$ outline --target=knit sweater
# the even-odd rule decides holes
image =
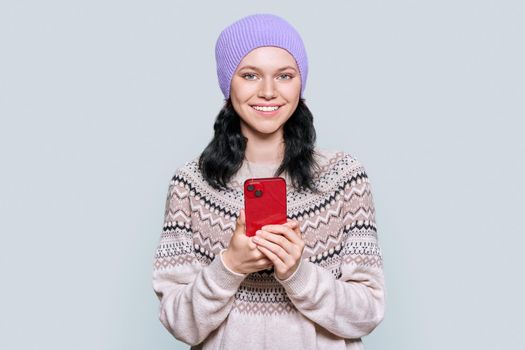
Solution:
[[[364,349],[361,338],[369,333],[384,319],[385,291],[382,254],[378,242],[374,205],[369,179],[362,164],[353,156],[345,152],[316,148],[315,157],[321,167],[315,171],[314,179],[321,193],[295,191],[286,172],[280,175],[287,180],[287,218],[298,221],[305,246],[300,264],[293,274],[283,281],[275,278],[273,268],[249,274],[241,274],[229,269],[222,260],[222,253],[228,246],[240,209],[244,206],[243,183],[246,178],[272,176],[280,164],[262,164],[244,161],[241,168],[230,181],[227,189],[215,190],[205,182],[198,168],[198,157],[177,168],[169,184],[162,230],[153,263],[153,288],[160,302],[159,319],[166,329],[177,339],[191,345],[191,349],[246,349],[257,350],[302,349]]]

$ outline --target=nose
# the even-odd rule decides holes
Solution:
[[[260,90],[259,91],[259,97],[263,97],[267,99],[268,99],[272,98],[276,96],[276,91],[273,80],[271,79],[263,79],[262,85]]]

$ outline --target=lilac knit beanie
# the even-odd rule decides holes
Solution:
[[[228,99],[230,95],[230,86],[232,77],[238,65],[245,55],[255,48],[263,46],[276,46],[287,50],[295,59],[300,72],[301,84],[301,95],[302,97],[306,82],[308,70],[308,62],[305,48],[302,39],[296,30],[286,21],[281,17],[271,14],[255,14],[240,19],[226,27],[220,34],[217,40],[215,48],[215,54],[219,84],[225,98]]]

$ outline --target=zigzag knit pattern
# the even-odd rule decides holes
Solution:
[[[362,164],[353,156],[344,152],[322,151],[325,157],[320,160],[320,169],[315,175],[315,182],[322,193],[316,194],[309,191],[297,192],[289,187],[287,195],[288,218],[298,220],[305,246],[302,258],[330,272],[338,280],[344,268],[382,273],[383,261],[378,241],[374,206],[369,179]],[[243,208],[242,179],[233,179],[228,190],[215,190],[205,182],[199,171],[196,158],[176,170],[170,182],[166,203],[164,222],[159,243],[156,250],[153,267],[155,271],[171,271],[175,274],[190,270],[197,264],[203,267],[209,265],[228,244],[234,229],[239,210]],[[274,277],[273,270],[269,269],[248,275],[237,290],[231,312],[266,315],[298,312],[282,286]]]

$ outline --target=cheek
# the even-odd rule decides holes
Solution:
[[[299,99],[300,94],[300,90],[301,84],[300,86],[300,81],[295,81],[297,82],[292,83],[282,86],[281,90],[281,94],[286,97],[289,101]]]
[[[243,114],[242,109],[243,111],[246,107],[246,103],[247,99],[244,94],[239,94],[237,90],[237,92],[232,91],[230,94],[232,102],[232,104],[237,113],[241,115]]]
[[[257,90],[256,84],[237,79],[232,80],[230,95],[238,100],[238,101],[243,102],[251,97]]]

